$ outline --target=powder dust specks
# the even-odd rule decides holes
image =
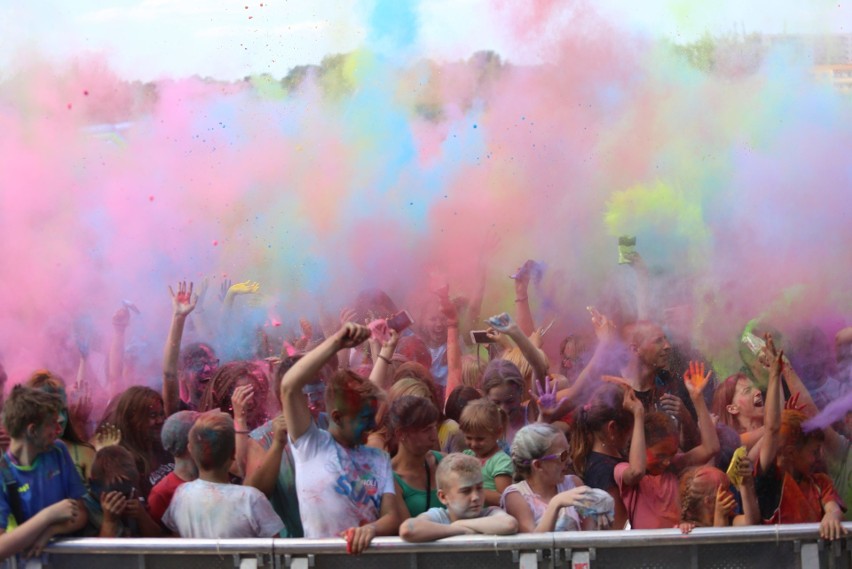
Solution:
[[[802,314],[832,315],[848,321],[852,306],[848,268],[852,266],[848,150],[852,145],[852,112],[848,98],[815,81],[807,64],[786,53],[771,52],[741,65],[718,45],[710,45],[717,68],[700,69],[669,44],[635,36],[596,15],[588,4],[541,1],[525,12],[510,2],[496,2],[483,19],[505,26],[513,41],[524,41],[539,61],[521,64],[488,49],[433,61],[419,53],[421,7],[415,2],[370,2],[366,43],[351,53],[330,56],[281,78],[260,74],[229,83],[188,77],[137,84],[117,78],[103,58],[79,58],[72,66],[32,62],[0,84],[0,226],[7,238],[0,241],[0,339],[3,362],[14,377],[46,364],[46,353],[71,350],[61,372],[73,378],[76,366],[68,323],[84,314],[109,334],[110,318],[123,298],[133,298],[143,313],[132,317],[129,344],[148,346],[150,365],[138,380],[156,385],[171,306],[166,284],[208,278],[205,310],[219,312],[218,290],[225,278],[260,281],[264,295],[256,307],[238,299],[236,309],[250,327],[295,328],[298,317],[339,311],[364,287],[383,287],[400,306],[418,312],[414,302],[435,269],[448,278],[454,295],[473,295],[482,263],[489,277],[484,314],[513,308],[510,274],[529,257],[549,266],[544,307],[533,290],[534,309],[541,318],[559,316],[557,327],[589,326],[584,306],[603,303],[609,291],[632,295],[630,268],[617,265],[616,236],[633,233],[654,277],[654,316],[673,306],[692,305],[698,343],[733,369],[732,350],[746,321],[758,315],[792,324]],[[48,321],[59,331],[49,342],[41,332]],[[221,354],[237,353],[238,347],[219,345]],[[488,254],[488,233],[500,237]]]

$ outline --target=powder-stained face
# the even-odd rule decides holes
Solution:
[[[673,437],[669,437],[648,447],[646,451],[646,470],[648,474],[654,475],[658,475],[666,471],[669,467],[673,458],[678,450],[677,440]]]
[[[375,418],[377,407],[377,400],[371,399],[363,403],[356,411],[344,412],[340,413],[340,431],[344,439],[350,444],[354,446],[361,445],[365,443],[370,432],[376,429],[376,424]]]
[[[731,407],[729,411],[738,416],[738,419],[746,423],[754,419],[758,419],[764,417],[764,404],[762,392],[756,387],[752,381],[746,378],[740,378],[737,381]]]
[[[486,395],[491,402],[503,409],[507,416],[512,417],[522,410],[522,396],[519,388],[513,384],[508,383],[504,383],[490,389]]]
[[[637,354],[642,363],[655,370],[660,370],[667,369],[669,364],[671,351],[671,346],[662,328],[658,326],[649,326],[642,341],[637,347]]]
[[[34,447],[38,453],[45,452],[50,449],[59,437],[61,432],[61,427],[58,419],[58,415],[55,414],[45,419],[42,424],[34,426],[31,432],[28,436],[29,441]]]
[[[439,491],[439,498],[451,515],[451,519],[471,519],[479,516],[482,511],[485,499],[482,479],[482,475],[465,477],[457,473],[451,473],[445,489]]]

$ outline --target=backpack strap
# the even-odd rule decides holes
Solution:
[[[0,474],[2,474],[3,481],[6,491],[8,504],[18,526],[22,525],[27,519],[23,512],[17,479],[14,477],[5,452],[0,453]]]

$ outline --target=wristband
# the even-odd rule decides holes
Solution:
[[[528,297],[524,297],[520,298],[516,298],[515,301],[516,303],[521,302],[527,301],[528,299]]]
[[[388,365],[392,365],[392,361],[388,358],[380,354],[379,356],[378,354],[378,358],[386,362]]]

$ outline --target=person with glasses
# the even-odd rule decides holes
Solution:
[[[518,520],[520,533],[564,531],[576,531],[586,529],[599,529],[596,517],[582,518],[575,507],[589,505],[593,499],[593,491],[576,476],[565,474],[570,455],[567,441],[563,433],[549,424],[535,423],[519,429],[512,444],[511,453],[514,470],[515,483],[506,488],[502,495],[500,506]]]

